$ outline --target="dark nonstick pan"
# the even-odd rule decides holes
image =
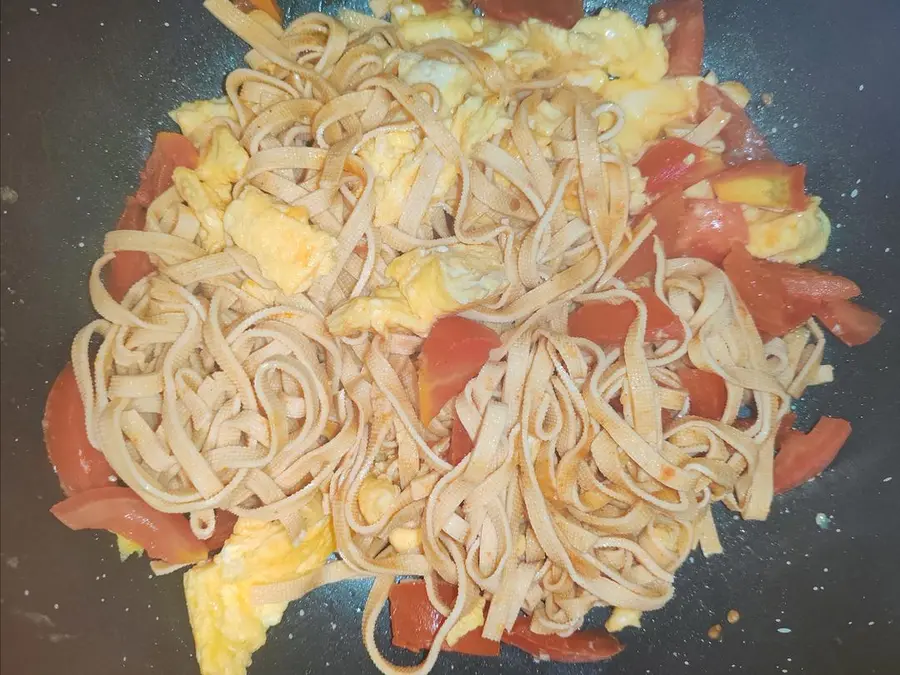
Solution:
[[[900,3],[884,0],[707,0],[707,64],[725,79],[742,79],[755,94],[772,93],[772,104],[751,111],[781,157],[808,165],[810,191],[821,195],[836,227],[824,265],[854,278],[865,291],[864,302],[888,320],[881,335],[854,352],[830,340],[826,359],[837,366],[837,383],[814,389],[802,404],[806,423],[823,412],[852,420],[855,431],[831,471],[776,501],[769,521],[749,524],[718,513],[727,554],[707,560],[697,552],[679,573],[675,601],[645,619],[643,631],[626,633],[627,651],[601,667],[539,664],[511,649],[494,661],[442,655],[435,672],[698,673],[889,674],[900,669],[900,334],[895,306],[900,308],[900,39]],[[2,256],[0,260],[2,379],[2,532],[2,673],[14,675],[198,672],[179,577],[152,578],[144,560],[120,563],[111,537],[69,532],[46,511],[61,495],[44,453],[40,422],[48,385],[66,360],[72,334],[91,317],[86,284],[89,269],[135,180],[155,131],[170,126],[165,113],[181,101],[220,94],[223,74],[235,66],[246,49],[195,2],[117,0],[5,0],[2,5]],[[375,672],[360,640],[360,613],[367,591],[366,583],[348,583],[318,591],[292,606],[255,659],[250,674]],[[289,19],[310,10],[333,11],[339,2],[284,2]],[[610,2],[643,18],[647,2]],[[717,622],[725,625],[722,642],[710,642],[706,631]],[[742,616],[734,626],[724,620],[732,607]]]

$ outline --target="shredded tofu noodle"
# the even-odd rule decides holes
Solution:
[[[244,67],[228,74],[224,89],[237,117],[215,117],[191,131],[200,144],[224,126],[250,156],[228,199],[258,190],[329,239],[329,259],[305,290],[288,295],[224,232],[224,246],[210,249],[175,186],[150,205],[145,231],[111,231],[90,278],[90,296],[99,317],[78,333],[71,350],[91,442],[105,454],[119,478],[159,511],[187,514],[198,538],[210,537],[218,508],[242,517],[281,522],[295,541],[330,518],[340,558],[294,580],[254,588],[257,604],[297,599],[319,586],[351,578],[375,579],[361,620],[365,645],[383,673],[426,673],[433,667],[445,639],[460,619],[490,599],[482,634],[496,641],[524,610],[535,633],[570,635],[594,606],[621,608],[622,617],[660,608],[672,597],[674,573],[698,543],[710,554],[721,550],[710,510],[716,501],[750,519],[766,518],[772,501],[774,437],[781,418],[806,386],[831,377],[821,366],[824,337],[813,321],[783,338],[763,339],[724,272],[701,259],[666,259],[658,243],[652,290],[682,322],[685,339],[645,345],[648,312],[642,298],[615,275],[642,242],[653,237],[654,218],[631,219],[632,163],[613,143],[624,121],[620,107],[559,77],[520,81],[479,50],[444,38],[411,47],[392,24],[369,19],[351,27],[321,13],[302,16],[283,30],[239,11],[228,0],[205,0],[208,11],[251,46]],[[417,356],[424,336],[402,329],[346,334],[329,330],[329,317],[348,302],[390,285],[385,268],[403,253],[461,245],[491,246],[501,261],[506,283],[458,310],[497,331],[502,342],[476,377],[426,427],[420,420],[416,389]],[[408,53],[459,65],[512,122],[502,131],[466,150],[448,127],[438,86],[403,83],[397,70]],[[432,604],[447,617],[425,659],[414,669],[392,665],[375,645],[375,623],[398,575],[424,576]],[[376,175],[359,152],[367,143],[400,130],[416,137],[418,169],[396,222],[376,225]],[[595,299],[633,303],[638,313],[622,346],[607,348],[567,335],[567,317],[578,305]],[[685,360],[725,380],[728,400],[721,420],[684,415],[688,402],[676,371]],[[115,302],[100,276],[117,251],[145,251],[159,268]],[[455,467],[445,458],[454,413],[474,442],[474,450]],[[687,132],[695,143],[712,144],[728,116],[718,110]],[[374,516],[363,517],[358,496],[380,480],[386,497]],[[548,102],[557,114],[549,143],[538,140],[535,121]],[[459,588],[452,607],[440,601],[434,585],[439,578]],[[752,425],[740,423],[739,410],[751,401],[758,413]]]

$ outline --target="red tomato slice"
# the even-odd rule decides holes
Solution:
[[[788,165],[776,160],[755,160],[746,162],[726,170],[711,178],[710,182],[716,195],[721,201],[744,204],[765,208],[794,211],[803,211],[809,202],[804,190],[806,169],[804,165]]]
[[[462,392],[469,380],[476,376],[488,359],[491,350],[500,346],[500,339],[495,332],[477,322],[456,316],[448,316],[440,319],[435,323],[423,344],[420,359],[418,383],[419,391],[420,418],[426,426],[450,399]]]
[[[624,281],[629,281],[655,270],[656,260],[653,250],[653,235],[660,237],[667,252],[674,241],[678,230],[679,223],[686,213],[686,203],[681,191],[673,191],[662,196],[643,212],[634,219],[639,223],[646,214],[650,214],[656,219],[657,225],[652,235],[643,242],[620,270],[617,276]]]
[[[583,0],[557,0],[550,2],[543,0],[474,0],[471,4],[476,8],[481,9],[487,17],[501,21],[518,24],[530,18],[534,18],[567,29],[571,28],[580,19],[584,16]]]
[[[857,346],[868,342],[879,333],[884,321],[874,312],[847,300],[839,299],[826,302],[815,311],[815,315],[826,327],[833,334],[849,346]]]
[[[684,212],[678,221],[674,232],[660,232],[668,257],[698,257],[720,265],[735,243],[746,244],[749,238],[748,227],[741,208],[735,204],[723,203],[713,199],[684,199]]]
[[[198,153],[191,141],[181,134],[170,132],[159,132],[156,136],[151,153],[140,173],[140,184],[134,198],[145,208],[151,205],[152,201],[172,185],[172,174],[175,168],[182,166],[193,169],[197,166],[199,159]]]
[[[50,461],[56,472],[64,493],[69,496],[94,488],[107,487],[116,480],[116,476],[103,454],[89,443],[85,423],[85,413],[77,386],[72,365],[68,363],[59,375],[51,388],[47,399],[42,423],[45,443]]]
[[[720,420],[727,404],[727,392],[725,382],[718,374],[693,368],[682,368],[677,371],[682,384],[690,396],[690,414],[708,419]]]
[[[779,425],[775,439],[775,448],[779,449],[786,438],[794,431],[793,426],[796,423],[797,417],[796,413],[788,412],[783,417]]]
[[[665,44],[669,54],[668,76],[701,75],[705,30],[703,11],[703,0],[663,0],[650,6],[647,23],[660,25],[664,28],[663,32]],[[667,32],[670,20],[674,22],[671,32]]]
[[[231,535],[237,520],[237,516],[230,512],[222,509],[216,509],[216,525],[211,537],[203,542],[209,552],[215,552],[221,549]]]
[[[646,191],[651,195],[658,195],[676,190],[681,191],[723,170],[725,165],[721,157],[717,154],[679,138],[667,138],[655,144],[648,149],[637,163],[638,169],[647,180]]]
[[[754,259],[743,246],[735,246],[723,261],[724,270],[747,307],[756,325],[757,329],[771,336],[781,336],[808,320],[821,304],[805,296],[793,297],[787,291],[782,281],[782,266],[790,268],[794,266]]]
[[[628,282],[655,270],[656,261],[653,249],[652,234],[649,240],[644,241],[620,269],[616,275],[619,279]]]
[[[423,579],[398,582],[392,586],[389,593],[392,642],[395,646],[414,651],[426,650],[431,646],[437,633],[445,618],[430,604]],[[442,648],[443,651],[452,651],[479,656],[499,656],[500,643],[483,638],[479,629],[474,629],[460,638],[451,646],[445,643]],[[445,603],[451,604],[455,599],[455,588],[449,584],[440,583],[437,589]]]
[[[838,418],[822,417],[808,435],[792,429],[786,433],[774,461],[774,490],[777,495],[783,493],[818,475],[829,466],[845,443],[851,432],[852,428],[848,421]]]
[[[705,119],[716,106],[731,114],[731,119],[720,132],[720,136],[726,147],[723,158],[728,165],[736,165],[749,160],[763,160],[774,159],[774,155],[768,147],[765,137],[754,124],[744,110],[719,88],[704,82],[700,82],[698,90],[699,105],[698,110],[698,118]]]
[[[455,466],[459,464],[474,448],[474,443],[454,411],[453,421],[451,431],[449,451],[446,458],[448,462]]]
[[[121,301],[133,284],[156,269],[147,254],[141,251],[119,251],[106,269],[106,277],[105,281],[107,289],[115,300]],[[144,230],[145,220],[146,211],[134,197],[127,197],[126,205],[117,223],[116,230]]]
[[[610,302],[592,301],[584,304],[569,315],[568,330],[570,336],[586,338],[600,345],[617,345],[624,342],[629,328],[638,316],[637,307],[630,301],[614,304]],[[668,339],[680,340],[684,338],[684,330],[680,321],[668,306],[649,288],[642,288],[634,291],[647,304],[648,318],[645,342],[659,342]]]
[[[582,629],[565,638],[555,635],[543,635],[532,632],[530,628],[530,618],[521,615],[516,620],[512,630],[504,634],[502,642],[510,644],[528,653],[538,659],[569,663],[588,663],[608,659],[621,652],[625,648],[616,638],[602,628]]]
[[[266,13],[280,24],[282,23],[282,13],[278,3],[274,0],[233,0],[234,5],[243,12],[248,13],[254,10],[260,10]]]
[[[188,520],[182,515],[159,512],[151,507],[129,488],[111,486],[92,489],[69,497],[51,508],[51,513],[72,530],[92,529],[107,530],[123,536],[142,546],[152,558],[175,564],[200,562],[207,558],[208,548],[192,534]]]
[[[792,297],[824,302],[836,300],[845,300],[858,296],[861,292],[859,286],[851,280],[844,277],[810,267],[800,267],[782,264],[780,270],[783,285],[785,289]]]

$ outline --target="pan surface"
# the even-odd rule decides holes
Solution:
[[[888,319],[880,337],[853,352],[830,339],[825,360],[836,365],[837,382],[814,389],[802,404],[807,424],[822,412],[851,419],[855,430],[832,470],[776,501],[769,521],[748,524],[717,513],[727,554],[707,560],[697,552],[680,572],[674,601],[646,618],[643,631],[626,633],[627,651],[602,667],[534,663],[521,653],[506,649],[500,661],[443,655],[434,672],[633,673],[895,673],[900,662],[900,442],[898,438],[900,351],[900,294],[900,133],[897,122],[900,105],[900,3],[883,0],[761,0],[754,2],[707,0],[707,64],[724,79],[742,79],[754,93],[771,92],[773,103],[752,113],[782,159],[808,163],[810,191],[821,195],[836,227],[824,265],[854,278],[865,291],[864,302]],[[165,113],[184,100],[220,95],[223,75],[238,64],[245,48],[195,2],[134,0],[6,0],[2,6],[2,251],[0,255],[2,419],[0,453],[2,494],[2,673],[15,674],[196,673],[190,632],[179,576],[152,578],[145,560],[119,563],[112,536],[69,532],[46,511],[61,495],[42,446],[40,419],[49,384],[66,360],[72,335],[92,316],[86,286],[88,272],[136,179],[155,132],[170,125]],[[368,587],[363,582],[319,590],[291,607],[255,659],[250,674],[375,672],[360,639],[360,614]],[[334,11],[339,2],[284,2],[289,19],[311,10]],[[643,18],[647,2],[610,2]],[[725,625],[723,641],[711,644],[705,633],[716,622]],[[733,607],[743,616],[735,626],[723,621]],[[410,657],[390,652],[399,662],[412,663]]]

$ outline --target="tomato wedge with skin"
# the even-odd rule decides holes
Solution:
[[[221,549],[225,544],[231,535],[238,517],[229,511],[221,509],[216,509],[216,524],[213,532],[209,539],[203,540],[203,543],[209,552],[215,552]]]
[[[195,563],[205,560],[209,550],[192,532],[188,521],[183,515],[160,512],[154,509],[130,488],[113,486],[96,488],[73,495],[49,509],[57,519],[72,530],[94,529],[111,531],[135,542],[145,549],[151,558],[175,564]]]
[[[718,199],[722,201],[785,211],[802,211],[807,207],[808,198],[804,191],[806,170],[804,165],[790,165],[774,160],[755,160],[727,169],[711,178],[710,183]]]
[[[172,132],[160,132],[156,135],[151,153],[140,173],[140,184],[135,194],[138,203],[146,209],[153,201],[173,184],[172,175],[175,168],[179,167],[196,168],[199,161],[198,152],[190,140],[180,134]]]
[[[734,166],[750,160],[774,160],[774,155],[769,148],[765,137],[750,119],[744,109],[730,98],[727,94],[717,87],[701,81],[698,86],[698,117],[703,120],[717,107],[732,115],[729,121],[722,129],[719,135],[726,147],[722,157],[727,164]]]
[[[406,580],[392,585],[389,594],[392,642],[395,646],[414,651],[429,649],[445,619],[432,605],[428,598],[424,580]],[[442,647],[442,651],[451,651],[478,656],[498,656],[500,651],[500,643],[483,638],[480,629],[474,629],[461,637],[452,645],[445,643]],[[437,588],[439,595],[444,602],[451,605],[456,597],[455,588],[451,585],[439,581]]]
[[[659,24],[663,29],[664,42],[669,54],[669,65],[667,75],[672,76],[701,75],[705,34],[705,28],[703,12],[703,0],[664,0],[650,6],[647,24]]]
[[[803,267],[781,264],[780,271],[783,285],[786,291],[793,297],[825,302],[837,300],[846,300],[858,296],[862,291],[857,284],[850,279],[811,267]]]
[[[857,346],[867,343],[879,333],[883,324],[883,319],[874,312],[857,304],[845,299],[838,299],[823,303],[815,312],[815,315],[825,326],[832,333],[848,346]]]
[[[246,13],[256,10],[260,10],[264,12],[280,24],[281,24],[283,19],[281,10],[278,4],[275,0],[234,0],[233,3],[237,8]]]
[[[788,412],[783,416],[775,437],[775,446],[776,450],[780,448],[785,439],[794,431],[793,427],[797,420],[797,415],[793,412]]]
[[[630,300],[615,304],[611,302],[592,301],[584,304],[569,315],[568,330],[570,336],[586,338],[602,346],[623,344],[631,325],[638,316],[638,309]],[[669,339],[682,340],[685,334],[683,326],[677,316],[663,301],[659,299],[651,288],[643,288],[633,291],[643,300],[647,307],[648,316],[645,342],[659,342]]]
[[[468,382],[476,376],[488,359],[490,352],[501,345],[499,336],[492,330],[474,321],[456,316],[448,316],[440,319],[435,323],[422,346],[418,372],[420,420],[426,425],[431,421],[449,400],[462,392]]]
[[[449,462],[454,466],[458,465],[465,457],[469,455],[474,448],[474,442],[454,411],[453,421],[451,429],[450,444],[446,459]]]
[[[116,225],[117,230],[143,230],[145,226],[146,208],[161,194],[173,184],[172,175],[174,169],[180,166],[195,168],[199,160],[197,150],[187,138],[180,134],[169,132],[159,132],[155,138],[152,151],[140,173],[140,184],[134,197],[127,198],[125,207]],[[154,271],[155,267],[146,253],[139,251],[118,251],[106,269],[106,288],[115,300],[121,301],[134,283]]]
[[[703,180],[724,170],[726,165],[718,154],[679,138],[667,138],[651,146],[638,161],[636,165],[642,176],[647,179],[646,190],[653,200],[659,195],[674,191],[680,192]]]
[[[805,296],[793,297],[787,292],[782,281],[781,265],[790,266],[782,263],[774,263],[753,258],[743,246],[735,246],[723,261],[723,268],[751,315],[758,330],[772,336],[781,336],[808,320],[819,307],[821,303]]]
[[[482,10],[485,16],[500,21],[517,24],[532,18],[566,29],[572,28],[584,15],[584,9],[582,0],[556,0],[552,3],[545,0],[475,0],[471,3],[474,8]]]
[[[781,494],[821,474],[833,461],[851,433],[852,427],[848,421],[838,418],[822,417],[808,434],[793,430],[786,432],[774,461],[774,490],[776,494]]]
[[[146,252],[140,251],[118,251],[106,269],[105,280],[106,288],[115,301],[121,301],[132,285],[156,269]],[[143,230],[145,226],[146,209],[134,198],[129,196],[126,200],[126,205],[116,225],[116,230]]]
[[[673,224],[671,216],[659,219],[660,227],[659,234],[668,257],[696,257],[720,265],[735,244],[747,244],[749,237],[749,230],[741,208],[735,204],[722,203],[714,199],[684,198],[681,205],[682,211]]]
[[[694,368],[682,368],[677,371],[682,384],[687,391],[690,398],[689,414],[713,420],[720,420],[727,405],[727,391],[725,381],[718,374]]]
[[[519,648],[537,659],[568,663],[591,663],[611,658],[625,649],[619,640],[602,628],[583,629],[577,631],[567,638],[556,635],[543,635],[532,632],[530,628],[530,618],[520,615],[516,620],[512,630],[504,633],[503,642]]]
[[[110,486],[116,479],[114,472],[102,453],[92,445],[88,439],[85,423],[85,412],[77,386],[72,364],[68,363],[55,380],[47,397],[42,424],[48,457],[55,470],[64,494],[69,496],[94,488]]]
[[[724,260],[723,268],[750,312],[758,329],[768,335],[781,336],[815,315],[837,336],[850,346],[864,344],[878,333],[883,322],[877,314],[846,300],[859,294],[859,287],[848,279],[812,268],[754,259],[744,247],[735,246]]]

